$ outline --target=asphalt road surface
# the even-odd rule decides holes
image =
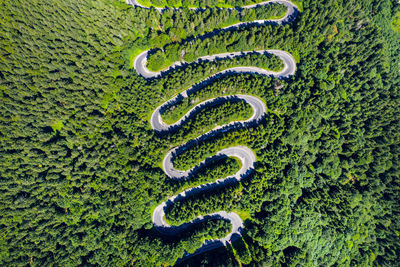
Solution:
[[[167,132],[171,133],[180,128],[193,116],[206,107],[218,103],[226,101],[243,101],[249,104],[253,110],[252,118],[242,121],[235,121],[223,126],[219,126],[204,134],[180,146],[171,149],[165,156],[163,162],[163,171],[172,179],[190,179],[200,168],[204,168],[213,161],[222,157],[233,157],[241,160],[241,169],[232,176],[217,180],[213,182],[190,188],[168,199],[155,208],[152,218],[153,223],[157,230],[166,235],[176,235],[205,220],[214,219],[221,219],[230,222],[232,226],[231,232],[224,238],[206,241],[196,252],[183,257],[192,256],[228,244],[241,236],[243,228],[243,221],[236,213],[223,211],[198,217],[188,222],[178,226],[169,225],[165,220],[165,212],[169,206],[190,196],[225,186],[231,183],[237,182],[251,174],[256,158],[252,150],[247,147],[241,146],[228,147],[218,152],[213,156],[204,160],[198,165],[189,170],[178,170],[174,168],[173,159],[198,142],[206,140],[219,133],[228,131],[240,127],[247,127],[258,124],[264,117],[266,113],[265,103],[257,97],[249,95],[235,95],[213,98],[200,103],[190,110],[179,120],[172,124],[166,124],[162,119],[162,112],[187,97],[201,84],[231,73],[252,73],[271,76],[278,78],[286,78],[292,76],[296,71],[296,62],[292,55],[282,50],[260,50],[253,51],[225,53],[201,57],[195,62],[204,61],[213,61],[217,59],[233,58],[256,52],[260,54],[269,53],[278,56],[284,62],[284,67],[281,71],[275,72],[255,67],[237,67],[226,69],[207,78],[159,106],[153,112],[150,121],[152,128],[159,133]],[[259,20],[251,22],[244,22],[223,28],[228,29],[251,23],[262,24],[272,22],[279,24],[292,22],[299,9],[291,2],[282,0],[273,0],[243,7],[249,8],[276,3],[282,4],[288,7],[288,11],[283,18],[275,20]],[[138,74],[147,79],[160,77],[165,73],[186,62],[176,62],[163,72],[152,72],[146,69],[148,50],[135,57],[134,67]],[[127,3],[139,8],[147,8],[139,4],[134,0],[127,0]],[[157,8],[161,13],[164,8]]]

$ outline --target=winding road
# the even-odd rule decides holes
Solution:
[[[264,117],[267,110],[263,101],[257,97],[248,95],[233,95],[214,98],[205,101],[197,105],[186,113],[181,119],[172,124],[166,124],[162,119],[161,115],[165,110],[186,98],[200,88],[206,82],[210,82],[219,77],[233,73],[252,73],[271,76],[278,78],[288,78],[296,73],[296,62],[292,55],[282,50],[260,50],[253,51],[226,53],[200,57],[196,62],[205,61],[213,61],[217,59],[228,58],[230,59],[252,53],[262,54],[267,53],[278,56],[284,62],[284,67],[281,71],[275,72],[255,67],[236,67],[227,69],[215,74],[196,84],[156,108],[152,114],[150,121],[152,128],[159,133],[172,133],[180,128],[193,116],[206,107],[227,101],[243,101],[249,104],[253,110],[252,118],[242,121],[235,121],[223,126],[219,126],[204,134],[184,144],[172,149],[165,155],[162,166],[165,173],[173,180],[189,179],[198,171],[218,159],[226,157],[235,157],[241,161],[241,168],[236,174],[223,179],[219,179],[214,182],[190,188],[168,199],[155,208],[152,218],[154,225],[159,232],[166,235],[176,235],[186,230],[196,224],[211,219],[221,219],[232,223],[232,231],[224,238],[207,241],[191,255],[198,254],[228,244],[241,236],[243,228],[243,221],[236,213],[223,211],[218,212],[204,216],[200,216],[189,222],[176,226],[169,225],[165,220],[165,213],[169,206],[190,196],[236,183],[251,174],[257,157],[252,150],[244,146],[229,147],[220,151],[215,155],[203,161],[198,165],[189,170],[184,171],[175,169],[172,161],[185,151],[201,142],[211,139],[217,134],[229,131],[236,128],[256,126]],[[161,77],[165,73],[185,64],[184,62],[176,62],[162,72],[152,72],[147,69],[146,64],[149,51],[145,51],[135,58],[134,67],[137,73],[146,79]],[[252,8],[273,3],[283,4],[288,7],[288,11],[283,18],[275,20],[258,20],[250,23],[262,24],[272,22],[279,24],[291,22],[296,16],[298,9],[293,3],[283,0],[274,0],[243,7],[244,8]],[[127,3],[139,8],[148,8],[140,5],[135,0],[127,0]],[[235,28],[241,25],[249,24],[249,22],[242,22],[225,28]],[[156,8],[162,12],[164,8]]]
[[[224,53],[207,56],[199,57],[194,63],[198,63],[202,61],[214,61],[218,59],[232,59],[236,57],[241,57],[250,54],[263,54],[267,53],[272,54],[280,58],[284,63],[284,67],[281,71],[277,72],[269,71],[261,68],[253,67],[235,67],[224,70],[221,74],[227,72],[232,72],[245,73],[254,72],[258,74],[267,75],[272,75],[278,77],[287,77],[294,74],[296,70],[296,64],[295,60],[292,55],[284,51],[280,50],[258,50],[256,51],[232,52],[228,53]],[[146,67],[148,55],[149,51],[144,51],[135,58],[134,63],[134,67],[138,74],[142,76],[147,79],[161,77],[163,74],[168,72],[177,67],[183,66],[186,62],[175,62],[166,70],[158,72],[152,72]]]

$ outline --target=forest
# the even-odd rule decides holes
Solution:
[[[218,29],[240,22],[281,17],[287,10],[278,4],[247,10],[225,9],[260,2],[243,0],[208,1],[182,0],[142,0],[142,5],[168,7],[163,13],[153,9],[135,8],[120,0],[33,0],[28,3],[17,0],[0,2],[0,145],[0,265],[5,266],[276,266],[398,266],[400,255],[400,122],[400,6],[396,0],[322,0],[294,1],[301,9],[294,22],[286,25],[253,25],[225,31]],[[243,93],[259,97],[267,105],[268,113],[259,125],[218,134],[214,139],[199,143],[176,158],[174,163],[177,168],[190,168],[223,148],[241,144],[251,148],[258,157],[253,174],[239,183],[178,202],[166,214],[168,222],[176,224],[220,210],[235,211],[244,221],[245,229],[241,238],[230,245],[182,260],[182,256],[194,252],[205,240],[226,236],[232,225],[222,220],[208,220],[177,236],[169,237],[157,233],[152,223],[152,212],[159,203],[188,188],[231,175],[240,168],[240,162],[234,158],[221,159],[189,180],[179,182],[169,179],[162,169],[162,160],[167,151],[188,141],[219,125],[252,116],[252,109],[244,102],[227,102],[201,111],[174,134],[161,135],[152,130],[149,120],[155,108],[191,86],[220,71],[235,66],[256,66],[273,70],[282,69],[282,61],[271,55],[248,55],[238,59],[194,62],[199,57],[218,53],[259,50],[280,49],[291,53],[297,61],[297,71],[293,77],[284,80],[248,73],[227,76],[215,80],[163,114],[165,121],[173,122],[198,103],[213,97]],[[159,71],[178,59],[188,61],[187,67],[174,69],[159,78],[146,80],[133,70],[133,61],[138,54],[152,48],[147,67]],[[202,6],[211,8],[196,10],[186,8]]]

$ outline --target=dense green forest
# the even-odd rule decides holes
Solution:
[[[148,266],[173,265],[187,252],[194,252],[205,239],[225,236],[231,225],[218,219],[205,222],[179,236],[166,238],[154,230],[151,217],[153,210],[159,203],[189,187],[229,176],[239,169],[239,162],[231,157],[218,161],[189,181],[179,182],[169,180],[161,168],[161,161],[168,150],[202,134],[207,130],[230,121],[251,116],[251,110],[245,103],[226,103],[200,112],[174,135],[158,135],[151,128],[149,119],[154,109],[178,93],[211,75],[228,67],[244,64],[279,70],[282,64],[273,57],[254,54],[233,62],[228,60],[194,63],[171,72],[158,79],[145,80],[132,69],[133,58],[144,50],[155,49],[150,57],[154,68],[161,68],[181,57],[190,62],[203,55],[234,51],[281,49],[292,53],[298,62],[295,76],[285,81],[255,74],[228,75],[207,85],[190,98],[165,114],[166,120],[175,121],[187,110],[197,103],[214,96],[244,93],[261,97],[268,109],[267,117],[257,126],[224,133],[185,152],[174,162],[177,167],[191,167],[223,148],[238,144],[250,147],[257,156],[256,169],[251,177],[229,187],[180,202],[169,210],[166,217],[171,223],[178,224],[198,215],[222,210],[235,211],[246,221],[243,237],[234,244],[178,262],[181,266],[398,266],[400,255],[400,182],[399,178],[400,60],[399,6],[396,0],[317,0],[297,1],[302,9],[295,21],[287,25],[255,25],[231,31],[221,31],[206,38],[191,38],[234,23],[282,15],[282,7],[262,7],[246,12],[211,8],[200,11],[168,9],[161,13],[154,9],[133,8],[121,0],[33,0],[29,1],[0,1],[0,110],[1,114],[0,187],[0,262],[2,266],[51,265]],[[146,1],[157,6],[200,5],[203,1],[167,1]],[[253,1],[206,1],[210,7],[239,6]]]

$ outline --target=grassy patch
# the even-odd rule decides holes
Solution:
[[[127,57],[129,64],[129,68],[133,68],[134,61],[137,56],[141,53],[147,49],[142,49],[135,47],[133,47],[128,50],[127,49],[126,56]]]
[[[148,0],[138,0],[138,2],[137,0],[138,4],[148,7],[152,6],[156,6],[152,4],[152,1]]]
[[[243,221],[250,220],[251,218],[251,216],[249,212],[248,211],[238,210],[233,210],[233,212],[234,212],[239,215],[239,216]]]
[[[395,31],[400,34],[400,11],[398,11],[394,17],[392,21],[392,26]]]
[[[292,3],[296,5],[299,9],[300,12],[304,11],[303,10],[303,2],[298,1],[294,0],[291,0]]]

